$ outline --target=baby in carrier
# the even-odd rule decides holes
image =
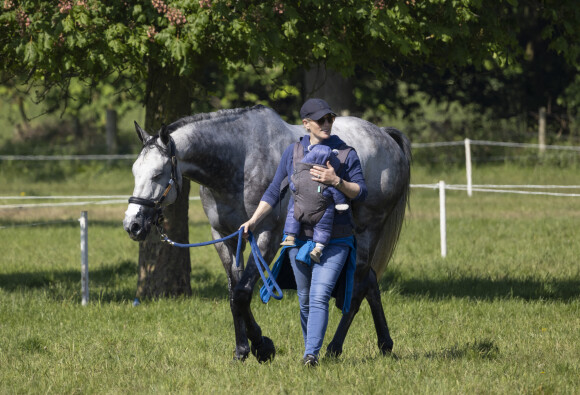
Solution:
[[[335,169],[339,168],[340,162],[337,157],[338,152],[325,145],[316,144],[308,146],[308,152],[300,162],[294,164],[294,174],[290,177],[289,184],[293,197],[290,201],[284,231],[286,237],[281,246],[295,246],[295,239],[299,232],[302,223],[311,225],[313,229],[313,240],[317,245],[310,253],[312,261],[319,262],[325,245],[329,243],[332,233],[335,210],[341,214],[349,209],[348,200],[344,194],[334,187],[312,180],[309,170],[315,165],[326,167],[328,160]]]

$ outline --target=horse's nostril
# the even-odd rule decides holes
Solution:
[[[138,235],[141,231],[142,230],[141,226],[137,223],[133,223],[130,228],[129,231],[131,234]]]

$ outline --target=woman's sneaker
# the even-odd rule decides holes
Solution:
[[[309,367],[314,367],[318,366],[319,362],[317,356],[312,354],[308,354],[303,358],[303,362],[304,366]]]

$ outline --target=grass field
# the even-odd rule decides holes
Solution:
[[[395,344],[394,357],[380,356],[369,307],[364,303],[347,336],[343,355],[337,360],[323,359],[319,369],[307,370],[299,364],[303,348],[296,295],[289,290],[282,301],[272,301],[266,306],[254,298],[252,307],[259,325],[278,347],[274,362],[262,366],[252,357],[244,363],[231,363],[234,344],[233,326],[227,298],[227,280],[212,246],[192,250],[192,297],[143,302],[139,307],[131,307],[137,279],[137,246],[124,232],[121,226],[125,205],[0,210],[0,393],[456,393],[483,393],[580,394],[580,226],[580,198],[481,193],[447,192],[448,257],[440,257],[438,191],[413,188],[410,207],[397,250],[381,282],[382,300]],[[57,182],[12,169],[0,168],[2,195],[132,194],[132,180],[128,166],[86,165],[70,170]],[[577,168],[494,166],[475,167],[474,184],[579,184]],[[77,219],[82,209],[89,212],[90,305],[81,307],[79,229]],[[462,168],[413,168],[413,183],[466,183]],[[211,236],[199,201],[190,202],[190,241],[207,241]],[[341,311],[332,307],[325,347],[338,323]],[[11,200],[0,200],[0,204],[14,204]]]

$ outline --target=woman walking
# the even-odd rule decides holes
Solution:
[[[341,212],[336,212],[333,219],[331,237],[318,261],[311,259],[312,250],[317,247],[313,240],[314,224],[301,222],[299,232],[291,242],[285,244],[275,265],[283,265],[289,262],[292,268],[300,306],[300,317],[305,346],[303,362],[307,366],[317,366],[319,354],[322,345],[328,322],[329,302],[339,278],[344,279],[341,295],[335,295],[342,300],[343,313],[349,310],[356,256],[351,209]],[[264,194],[256,210],[250,219],[239,227],[246,233],[253,230],[272,210],[281,197],[280,189],[285,178],[289,180],[296,173],[295,166],[308,152],[308,147],[317,144],[325,145],[339,152],[340,164],[333,164],[329,161],[326,166],[314,166],[309,170],[310,180],[291,179],[295,182],[312,183],[334,187],[352,201],[363,201],[367,194],[367,189],[357,153],[337,136],[332,134],[332,127],[336,115],[325,100],[319,99],[310,99],[305,102],[300,111],[303,125],[308,133],[296,143],[289,146],[284,152],[273,180]],[[293,207],[295,197],[291,195],[289,206]]]

